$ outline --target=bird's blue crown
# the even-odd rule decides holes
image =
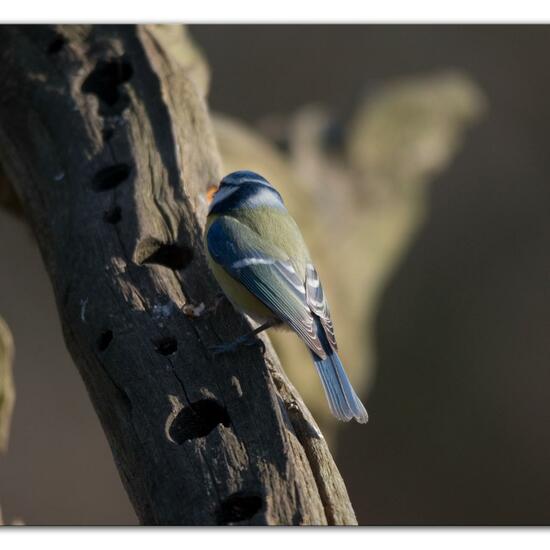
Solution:
[[[246,170],[239,170],[231,173],[225,176],[221,181],[218,189],[210,206],[209,213],[220,213],[242,208],[255,208],[263,206],[278,208],[284,208],[283,200],[278,192],[264,177],[257,173]]]
[[[273,187],[264,177],[259,174],[252,171],[246,170],[239,170],[231,173],[227,175],[222,179],[220,183],[220,187],[224,185],[264,185],[273,188]]]

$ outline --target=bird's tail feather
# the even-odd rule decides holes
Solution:
[[[319,374],[332,414],[341,421],[348,421],[354,418],[360,423],[366,423],[368,419],[367,411],[359,398],[356,394],[347,376],[337,353],[329,348],[326,338],[321,338],[328,355],[325,359],[319,358],[315,353],[311,353],[317,370]]]
[[[312,353],[314,362],[322,382],[332,415],[343,421],[348,421],[354,418],[361,423],[366,423],[368,419],[367,411],[353,389],[345,372],[341,362],[337,354],[334,352],[325,359],[321,359]]]

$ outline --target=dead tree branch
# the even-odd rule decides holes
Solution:
[[[225,303],[212,314],[201,313],[200,304],[213,305],[218,289],[206,267],[202,246],[206,188],[220,177],[218,156],[201,87],[203,72],[193,67],[193,55],[176,59],[178,29],[171,28],[168,41],[161,40],[162,28],[118,26],[3,27],[0,31],[0,162],[36,235],[53,287],[67,345],[81,374],[108,439],[122,479],[139,518],[143,524],[350,524],[356,521],[341,478],[311,416],[281,370],[268,343],[265,357],[259,349],[247,349],[232,356],[212,358],[208,347],[247,331],[246,321]],[[179,49],[188,47],[181,30]]]

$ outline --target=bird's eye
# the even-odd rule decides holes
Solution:
[[[209,186],[206,196],[207,200],[207,203],[210,204],[214,198],[214,197],[217,192],[219,188],[217,186],[213,185],[211,186]]]

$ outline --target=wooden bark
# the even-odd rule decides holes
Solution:
[[[220,179],[218,155],[201,89],[190,75],[194,71],[173,58],[177,47],[172,27],[169,50],[164,49],[158,28],[121,26],[5,26],[0,29],[0,163],[17,194],[38,241],[53,286],[66,343],[83,378],[109,442],[122,479],[140,521],[145,524],[353,524],[356,520],[343,482],[312,417],[282,371],[267,339],[265,355],[259,347],[215,358],[208,351],[209,346],[232,339],[248,329],[246,321],[225,302],[213,309],[218,288],[207,269],[202,248],[206,188]]]

